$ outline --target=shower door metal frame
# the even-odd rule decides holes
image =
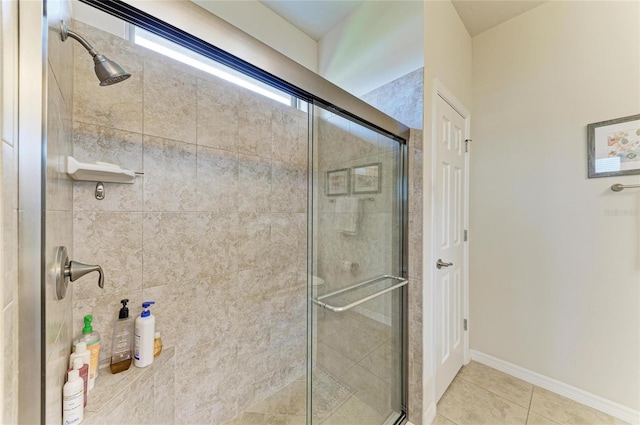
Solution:
[[[401,348],[402,352],[401,361],[401,387],[400,402],[401,410],[400,415],[393,425],[401,425],[406,423],[408,419],[408,340],[409,336],[408,323],[408,292],[409,288],[408,263],[408,227],[409,223],[408,212],[408,151],[409,129],[404,134],[405,138],[393,138],[399,145],[399,170],[396,190],[398,194],[397,203],[399,224],[398,228],[399,236],[398,262],[402,279],[407,281],[403,284],[397,284],[393,290],[398,290],[401,304]],[[320,297],[314,300],[311,282],[313,272],[312,267],[314,242],[313,238],[315,221],[308,218],[308,257],[307,264],[308,292],[307,303],[308,307],[307,322],[307,329],[312,330],[313,312],[314,305],[326,308]],[[309,138],[308,171],[308,217],[312,217],[316,200],[314,196],[313,183],[315,179],[314,162],[315,130],[314,121],[314,108],[310,106],[308,132]],[[313,425],[311,420],[312,406],[312,399],[310,395],[312,390],[311,380],[307,380],[307,425]],[[312,376],[313,357],[312,337],[308,336],[307,347],[308,351],[307,364],[307,370],[308,376]],[[328,107],[322,102],[315,101],[309,105],[319,106],[356,123],[362,124],[362,122],[344,114],[339,110]],[[367,285],[368,281],[351,286],[341,291],[346,291],[361,285]],[[387,288],[384,292],[389,293],[391,288]],[[375,297],[384,291],[371,295]],[[337,308],[336,312],[345,311]],[[376,131],[375,127],[369,127]],[[377,131],[386,136],[387,134]]]
[[[19,351],[18,364],[19,381],[17,398],[19,423],[45,423],[46,374],[45,339],[46,320],[45,309],[45,234],[46,170],[47,86],[47,25],[46,2],[34,1],[20,1],[18,7],[19,28],[18,33],[19,52],[18,67],[18,199],[18,296],[19,314],[18,347]]]
[[[407,142],[410,136],[408,127],[333,84],[289,58],[212,14],[206,13],[210,25],[202,39],[180,28],[190,28],[190,20],[202,22],[204,12],[196,4],[189,2],[155,2],[132,0],[78,0],[86,4],[190,49],[298,98],[319,106],[377,132],[399,143],[400,166],[398,194],[399,231],[400,235],[399,263],[402,277],[407,279],[407,230],[408,226],[407,203]],[[44,423],[45,382],[44,333],[46,319],[43,295],[45,278],[44,249],[46,126],[46,82],[47,46],[46,1],[20,1],[20,145],[20,209],[21,215],[20,256],[20,347],[30,347],[21,353],[20,423]],[[402,302],[402,413],[396,424],[405,423],[407,407],[407,323],[407,286],[400,287]],[[33,264],[40,264],[39,270],[34,269]],[[33,78],[25,78],[27,71]],[[214,38],[215,45],[208,41]]]

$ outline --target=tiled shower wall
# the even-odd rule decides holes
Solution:
[[[105,183],[107,197],[100,202],[94,198],[95,183],[75,182],[73,187],[75,260],[103,265],[106,277],[104,291],[97,287],[95,275],[74,282],[74,336],[80,332],[84,314],[94,314],[94,328],[102,333],[102,362],[108,362],[113,328],[122,298],[129,298],[131,315],[139,314],[142,300],[157,301],[152,310],[166,346],[176,346],[176,423],[223,423],[304,373],[306,341],[306,266],[307,118],[306,114],[175,62],[77,21],[74,28],[133,75],[129,80],[110,87],[99,87],[88,55],[78,45],[75,51],[73,130],[73,156],[82,162],[108,161],[141,173],[132,184]]]
[[[72,153],[73,67],[73,45],[69,42],[62,42],[60,38],[59,23],[61,19],[69,20],[71,6],[68,1],[52,1],[47,3],[48,25],[47,104],[47,119],[46,218],[45,235],[46,239],[45,254],[47,264],[46,269],[51,271],[57,246],[67,246],[70,259],[74,259],[72,216],[72,183],[65,171],[64,158]],[[46,347],[46,409],[46,423],[57,424],[62,423],[62,387],[65,382],[72,335],[72,295],[70,289],[63,300],[57,300],[53,273],[47,273],[45,279],[45,303],[46,325],[45,329]]]
[[[363,96],[361,99],[412,128],[408,149],[408,186],[409,220],[408,227],[409,247],[408,258],[409,280],[409,301],[408,382],[409,386],[408,415],[411,422],[417,425],[421,425],[423,416],[422,389],[423,361],[422,338],[422,237],[423,189],[422,180],[423,166],[422,135],[423,121],[423,79],[424,69],[420,68]]]

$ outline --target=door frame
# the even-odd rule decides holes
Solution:
[[[45,217],[46,138],[47,58],[47,24],[46,1],[22,1],[18,2],[18,70],[18,195],[19,201],[18,230],[18,296],[19,314],[18,347],[20,354],[18,361],[19,384],[17,398],[19,423],[45,423],[46,387],[46,328],[44,286],[46,272],[44,251],[45,241],[44,227]]]
[[[434,233],[437,227],[436,216],[436,191],[435,184],[436,178],[435,173],[437,161],[437,146],[435,142],[437,138],[437,101],[439,96],[464,118],[466,136],[470,140],[470,127],[471,113],[459,99],[437,78],[433,80],[432,107],[432,120],[431,137],[433,142],[431,148],[431,163],[432,183],[430,199],[431,205],[431,228]],[[463,315],[469,325],[469,245],[467,240],[463,245],[463,281],[462,285],[463,295]],[[433,327],[431,350],[433,384],[435,393],[435,380],[437,372],[435,336],[436,338],[436,326],[439,322],[435,316],[436,298],[432,296],[425,304],[430,306]],[[465,185],[463,219],[465,229],[469,231],[469,172],[470,166],[471,144],[467,142],[468,152],[465,156]],[[436,257],[436,238],[431,237],[431,254],[429,270],[431,282],[436,282],[436,271],[435,267]],[[464,366],[471,361],[469,342],[470,325],[463,335]],[[437,403],[438,399],[433,401]]]

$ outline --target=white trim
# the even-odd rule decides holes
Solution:
[[[422,425],[431,425],[434,421],[436,417],[437,412],[437,408],[435,403],[431,403],[428,408],[424,410],[422,423],[424,424]]]
[[[631,424],[640,425],[640,411],[635,410],[604,398],[543,375],[497,358],[471,349],[471,357],[473,360],[545,389],[602,412],[615,417]]]

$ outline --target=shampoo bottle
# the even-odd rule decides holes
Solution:
[[[63,425],[76,425],[81,423],[83,419],[83,392],[83,383],[79,376],[79,370],[72,370],[68,372],[68,381],[63,387]]]
[[[78,370],[80,378],[83,382],[83,389],[84,393],[83,400],[83,405],[85,408],[87,404],[88,386],[88,373],[89,365],[84,363],[82,357],[76,357],[73,362],[73,367],[68,371],[74,370]]]
[[[83,341],[75,344],[75,350],[70,356],[69,370],[73,369],[73,365],[76,358],[81,358],[86,365],[88,370],[90,369],[91,359],[91,354],[87,347],[86,343]]]
[[[100,346],[100,335],[97,331],[93,331],[91,323],[93,319],[92,315],[86,315],[84,318],[84,327],[82,331],[82,336],[76,340],[75,345],[79,342],[85,342],[87,348],[90,352],[91,356],[91,361],[89,369],[89,380],[88,389],[91,390],[94,386],[98,373]]]
[[[113,347],[110,365],[110,369],[113,374],[121,372],[126,370],[130,367],[132,360],[133,324],[129,315],[129,311],[127,307],[128,299],[121,300],[122,306],[119,312],[119,317],[115,324],[112,345]]]
[[[156,302],[151,301],[142,303],[143,312],[135,319],[135,346],[134,365],[137,367],[145,367],[151,364],[154,359],[154,346],[155,324],[155,317],[149,312],[149,307]]]

